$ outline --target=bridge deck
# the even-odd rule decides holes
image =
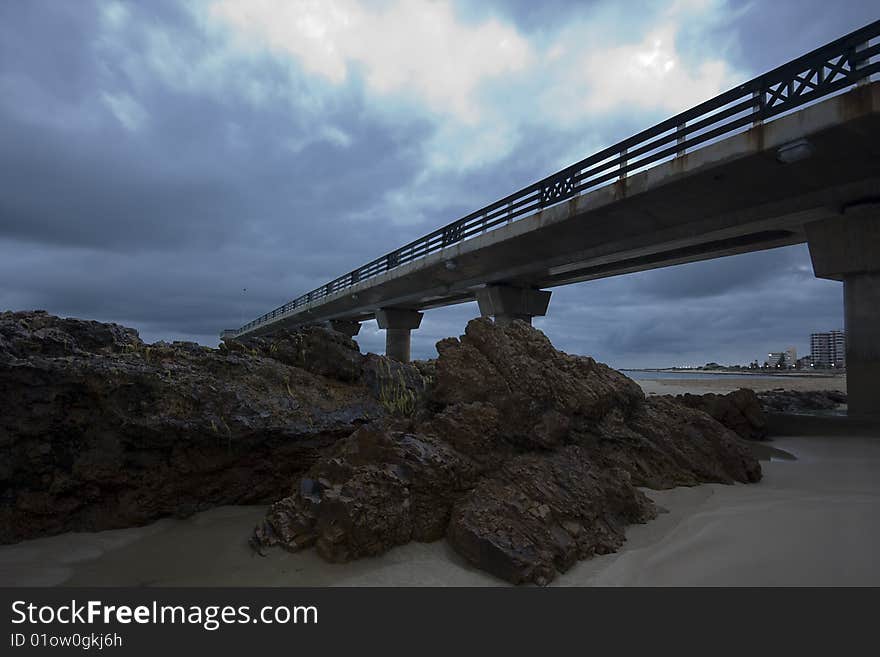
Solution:
[[[500,282],[539,289],[647,269],[804,242],[804,223],[841,214],[846,205],[880,197],[880,84],[871,82],[646,169],[447,247],[245,328],[241,333],[266,333],[281,327],[340,318],[362,321],[373,317],[377,307],[399,307],[420,310],[469,301],[480,286]],[[780,162],[780,149],[804,139],[804,159],[788,163]]]
[[[358,321],[373,317],[380,307],[419,310],[471,300],[479,288],[495,283],[525,288],[548,287],[663,266],[803,242],[805,223],[839,215],[850,205],[880,199],[877,149],[880,93],[870,77],[880,71],[880,23],[876,21],[618,143],[345,274],[227,334],[263,333],[285,326],[335,319]]]

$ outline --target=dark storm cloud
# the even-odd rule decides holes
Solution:
[[[506,156],[491,158],[487,165],[428,171],[426,154],[440,124],[432,113],[388,108],[369,94],[356,66],[343,84],[333,85],[302,72],[295,61],[268,52],[232,53],[222,33],[207,30],[186,6],[171,2],[127,3],[132,19],[108,33],[103,3],[7,2],[0,4],[0,309],[44,308],[52,312],[121,322],[138,327],[146,339],[194,339],[215,344],[218,329],[236,326],[412,239],[549,173],[588,152],[572,151],[574,143],[609,144],[666,117],[661,113],[624,107],[566,126],[537,115],[520,119],[517,139]],[[840,285],[813,279],[806,248],[794,247],[555,289],[548,317],[535,321],[563,350],[593,354],[618,366],[721,361],[744,362],[794,343],[803,353],[809,333],[842,325]],[[872,19],[864,3],[787,3],[731,5],[698,21],[684,22],[678,45],[694,60],[722,55],[744,74],[751,76]],[[572,16],[617,16],[607,3],[457,3],[460,16],[474,23],[497,16],[545,47]],[[479,314],[474,302],[429,312],[413,341],[414,356],[431,357],[436,340],[461,333],[467,320]],[[661,5],[645,2],[607,36],[636,43]],[[480,94],[513,111],[518,103],[507,88],[489,82]],[[366,322],[358,339],[365,350],[383,351],[383,336],[373,322]]]
[[[724,51],[733,62],[754,76],[772,69],[789,60],[806,53],[833,39],[840,37],[877,19],[877,4],[860,0],[839,0],[831,3],[826,0],[804,0],[780,2],[756,2],[752,0],[732,0],[726,3],[734,22],[720,21],[710,25],[700,24],[702,31],[684,29],[681,39],[685,52],[692,48],[703,49],[708,44]]]
[[[26,110],[6,106],[0,132],[4,192],[0,206],[3,234],[20,239],[131,250],[150,248],[210,248],[242,238],[244,232],[260,233],[267,242],[288,241],[293,235],[310,240],[327,229],[324,217],[337,217],[357,204],[374,204],[392,182],[403,184],[414,169],[413,154],[397,144],[415,141],[424,127],[418,124],[389,129],[365,118],[325,107],[322,122],[343,121],[352,133],[350,147],[317,140],[292,153],[290,142],[308,142],[316,126],[305,117],[296,117],[284,103],[256,108],[234,94],[214,98],[183,92],[153,78],[136,99],[146,118],[137,130],[129,130],[108,112],[103,94],[134,94],[135,82],[117,71],[109,76],[101,75],[105,62],[94,48],[94,22],[67,31],[52,21],[27,24],[36,31],[26,42],[19,37],[2,60],[15,67],[20,88],[38,84],[45,100],[72,116],[72,121],[30,121]],[[196,49],[202,39],[179,13],[170,29],[175,46],[185,51]],[[65,71],[52,71],[40,44],[48,44],[58,60],[73,51],[78,90],[71,90]],[[286,85],[289,77],[277,66],[266,60],[263,66],[245,71],[270,88]],[[135,43],[143,40],[135,20],[134,25],[120,40]],[[151,21],[161,19],[160,5],[150,3]],[[8,21],[6,30],[11,32],[16,21]],[[9,115],[14,108],[25,118]],[[231,126],[240,138],[230,138]],[[82,118],[72,109],[89,114]]]
[[[382,232],[346,218],[352,208],[377,203],[388,190],[406,183],[418,169],[413,146],[429,128],[420,120],[393,126],[372,116],[355,99],[345,107],[324,106],[318,125],[310,117],[296,116],[285,102],[255,107],[234,93],[218,97],[176,89],[160,79],[132,80],[118,70],[118,62],[103,60],[95,45],[97,22],[87,10],[60,16],[46,3],[38,14],[36,3],[4,4],[2,73],[15,94],[0,102],[0,170],[3,179],[0,210],[2,302],[7,307],[44,307],[53,311],[132,322],[154,336],[183,334],[211,340],[219,328],[245,320],[360,263],[368,253],[389,249]],[[171,31],[178,48],[194,50],[202,38],[191,24],[192,17],[151,4],[149,19]],[[135,93],[137,83],[148,88],[137,93],[136,100],[148,118],[135,130],[126,129],[102,101],[104,93]],[[290,77],[270,60],[247,71],[269,87],[287,85]],[[342,144],[315,137],[315,128],[344,123],[347,141]],[[138,43],[142,35],[134,28],[120,39]],[[24,263],[14,256],[24,251],[32,255]],[[239,139],[230,139],[229,126],[235,126]]]

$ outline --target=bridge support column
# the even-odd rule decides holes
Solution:
[[[844,281],[848,412],[850,416],[880,420],[880,204],[866,204],[848,209],[842,217],[813,222],[805,226],[814,272],[817,277]]]
[[[423,313],[408,309],[386,308],[375,311],[378,326],[386,331],[386,356],[401,362],[409,362],[411,358],[411,330],[418,328],[423,317]]]
[[[533,316],[545,316],[552,292],[535,289],[498,285],[491,285],[476,291],[476,296],[481,316],[485,317],[492,316],[498,325],[505,326],[518,319],[530,324]]]
[[[360,322],[355,321],[336,319],[338,320],[330,320],[329,324],[332,329],[349,337],[352,338],[358,334],[360,329]]]

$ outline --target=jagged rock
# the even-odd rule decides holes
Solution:
[[[727,394],[720,394],[710,393],[701,395],[685,394],[675,396],[676,401],[689,407],[698,409],[707,413],[743,438],[754,440],[764,440],[767,436],[767,428],[761,402],[753,390],[749,389],[739,389]]]
[[[707,414],[670,399],[646,399],[636,383],[592,359],[557,352],[542,333],[518,321],[505,328],[483,319],[470,322],[462,338],[440,341],[438,360],[423,364],[399,364],[374,355],[362,356],[349,338],[318,327],[225,343],[219,351],[190,343],[145,345],[130,328],[33,313],[0,313],[0,446],[7,457],[0,461],[0,543],[69,530],[92,530],[141,524],[165,515],[184,515],[213,505],[277,500],[252,538],[256,548],[278,545],[294,550],[314,546],[325,558],[338,562],[378,553],[411,540],[430,541],[444,536],[470,562],[511,581],[545,583],[578,559],[619,548],[626,524],[648,520],[656,511],[637,486],[663,487],[704,482],[757,481],[761,468],[738,436]]]
[[[432,436],[365,426],[337,445],[335,449],[311,468],[292,499],[283,500],[269,508],[265,523],[257,528],[257,543],[264,546],[279,544],[293,550],[315,543],[317,551],[329,561],[338,562],[380,554],[392,547],[412,540],[433,541],[444,536],[453,501],[474,483],[478,466],[444,442]]]
[[[608,413],[596,431],[599,438],[594,447],[595,457],[607,465],[626,469],[631,475],[635,485],[659,489],[710,482],[728,484],[736,482],[758,482],[761,477],[760,465],[749,446],[737,435],[704,412],[686,407],[671,399],[652,396],[626,420],[619,412]]]
[[[50,315],[45,311],[38,310],[29,312],[0,312],[0,363],[37,354],[47,357],[68,356],[87,353],[97,354],[125,352],[144,346],[136,330],[118,325],[70,318],[60,318]]]
[[[301,368],[318,375],[326,376],[342,381],[354,382],[361,378],[363,358],[355,341],[347,336],[324,326],[308,326],[294,331],[280,330],[266,337],[245,337],[239,340],[224,340],[225,343],[238,342],[247,350],[253,350],[265,356],[289,365]]]
[[[445,534],[453,548],[477,566],[513,582],[546,583],[578,559],[616,549],[624,540],[624,526],[652,518],[656,509],[635,486],[665,487],[710,482],[757,481],[761,476],[759,464],[739,437],[708,415],[665,398],[646,400],[637,383],[590,358],[571,356],[555,350],[542,333],[519,321],[503,328],[481,318],[470,322],[463,337],[440,341],[425,412],[402,424],[365,426],[312,466],[292,495],[274,504],[252,538],[257,549],[277,545],[293,550],[314,545],[325,558],[336,561],[377,554],[409,540],[432,540]]]
[[[300,344],[307,345],[306,364],[323,376],[272,356],[289,357],[297,336],[288,333],[279,341],[283,348],[273,352],[270,341],[260,342],[261,350],[234,342],[230,349],[218,350],[187,343],[145,345],[134,330],[111,324],[53,317],[44,312],[0,313],[0,491],[0,544],[70,530],[97,530],[143,524],[167,515],[183,515],[219,504],[268,502],[288,494],[290,483],[339,439],[386,413],[377,399],[361,381],[352,381],[352,363],[356,363],[359,380],[363,357],[332,332],[308,331]],[[321,369],[340,351],[343,363]]]
[[[585,449],[570,444],[549,454],[523,454],[507,460],[499,470],[484,478],[455,505],[448,531],[449,541],[462,556],[494,575],[513,583],[530,582],[546,585],[557,573],[566,571],[579,559],[615,551],[625,540],[624,528],[629,524],[644,522],[656,516],[656,509],[645,495],[632,486],[630,475],[625,470],[597,468]]]
[[[488,403],[498,410],[507,437],[526,447],[549,448],[563,444],[569,435],[590,426],[613,409],[627,413],[644,402],[644,395],[637,383],[589,357],[571,356],[555,349],[544,334],[523,322],[515,322],[503,331],[487,318],[470,321],[461,339],[449,338],[438,342],[435,381],[432,397],[439,405],[478,402]]]
[[[776,413],[798,413],[836,410],[843,404],[847,404],[847,393],[833,390],[813,391],[805,391],[785,390],[780,388],[760,393],[757,396],[764,411]]]

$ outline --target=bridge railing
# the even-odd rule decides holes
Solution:
[[[512,194],[431,232],[263,315],[238,329],[239,335],[297,309],[445,248],[575,196],[625,178],[630,174],[671,159],[748,128],[865,80],[880,70],[880,61],[871,61],[880,51],[880,20],[868,25],[596,153]]]

